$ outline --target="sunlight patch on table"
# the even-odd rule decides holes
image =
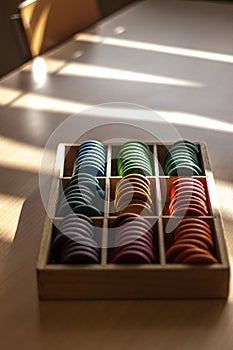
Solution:
[[[15,169],[25,171],[29,171],[34,173],[38,173],[41,164],[43,152],[43,148],[36,147],[34,146],[19,142],[7,137],[0,136],[0,167],[2,166],[6,168]],[[50,152],[52,155],[52,151],[47,151]]]
[[[157,75],[140,73],[131,71],[105,67],[88,64],[80,63],[71,63],[66,66],[57,73],[61,75],[77,76],[94,78],[105,79],[110,79],[135,82],[150,83],[166,85],[177,86],[199,88],[204,86],[201,83],[189,80],[177,79],[169,77],[161,76]]]
[[[66,61],[64,60],[47,57],[36,57],[34,60],[22,67],[21,71],[33,72],[33,68],[34,70],[36,69],[40,71],[42,68],[43,70],[45,69],[47,73],[55,73],[60,69],[66,64]]]
[[[179,112],[157,111],[165,120],[174,124],[179,125],[194,127],[198,128],[205,129],[220,131],[224,132],[231,133],[233,132],[233,124],[216,119],[204,116],[187,113]]]
[[[17,89],[9,88],[11,87],[0,86],[0,106],[4,106],[9,104],[17,98],[24,92],[22,91]]]
[[[32,94],[26,94],[19,99],[13,103],[13,106],[19,108],[25,108],[35,110],[46,111],[60,113],[77,113],[82,111],[88,107],[90,107],[89,106],[85,104],[72,102],[72,101],[55,98],[43,96],[38,94],[34,94],[30,93]]]
[[[22,207],[23,204],[26,198],[19,197],[0,193],[0,210],[1,214],[0,227],[0,240],[10,243],[14,240],[14,238],[18,223],[18,221]]]
[[[138,106],[141,108],[118,108],[108,107],[108,104],[98,105],[88,105],[83,103],[43,96],[38,94],[26,94],[12,104],[13,107],[44,111],[56,113],[74,114],[83,112],[86,116],[95,117],[104,117],[121,121],[123,120],[128,121],[139,120],[147,122],[162,123],[166,123],[168,122],[172,124],[181,126],[192,127],[220,132],[233,133],[233,124],[205,116],[177,111],[168,111],[160,110],[142,109],[143,106]]]
[[[100,43],[105,45],[116,46],[149,51],[181,56],[201,59],[214,61],[226,63],[233,63],[233,55],[208,51],[199,50],[173,46],[162,45],[154,43],[145,42],[126,39],[107,37],[86,33],[80,33],[75,35],[74,39],[78,41],[90,42],[95,43]]]

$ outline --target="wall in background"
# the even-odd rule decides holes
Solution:
[[[112,13],[127,5],[131,3],[136,0],[98,0],[100,12],[103,17],[105,17]]]
[[[16,23],[9,19],[11,15],[17,12],[17,8],[18,6],[19,0],[0,0],[0,22],[1,26],[0,35],[1,50],[0,61],[0,76],[6,74],[28,60],[30,57],[28,52],[25,52],[17,36]]]

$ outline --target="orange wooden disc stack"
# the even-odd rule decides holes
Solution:
[[[210,227],[207,222],[201,219],[197,218],[184,218],[174,232],[173,239],[173,243],[167,251],[166,256],[167,262],[174,263],[206,264],[219,263],[215,256],[214,245],[212,234]]]

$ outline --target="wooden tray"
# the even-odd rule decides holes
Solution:
[[[208,222],[212,229],[215,244],[216,254],[220,264],[206,265],[191,265],[168,263],[166,261],[165,252],[170,243],[171,234],[166,233],[166,225],[169,219],[168,210],[168,189],[176,177],[170,177],[164,176],[162,170],[164,163],[164,159],[169,144],[149,144],[152,154],[152,162],[155,176],[149,177],[155,194],[153,199],[156,205],[153,216],[146,218],[154,222],[155,248],[158,258],[155,264],[148,265],[133,265],[113,264],[109,263],[112,252],[112,248],[106,248],[109,237],[108,229],[115,218],[112,214],[108,214],[111,201],[114,197],[116,183],[121,179],[116,172],[116,160],[120,145],[106,145],[107,157],[106,177],[98,178],[106,192],[105,215],[100,218],[93,218],[96,226],[100,227],[102,243],[100,264],[86,265],[72,265],[52,264],[50,258],[50,250],[52,238],[56,229],[54,223],[62,219],[55,216],[61,186],[65,186],[72,174],[74,161],[79,145],[73,144],[60,144],[58,148],[49,204],[48,211],[50,215],[45,218],[37,269],[37,273],[39,297],[43,299],[144,299],[167,298],[226,298],[228,294],[229,282],[229,264],[224,235],[217,198],[215,185],[206,148],[203,143],[197,143],[200,149],[200,163],[203,169],[203,176],[198,177],[205,185],[208,201],[209,216],[201,217]]]

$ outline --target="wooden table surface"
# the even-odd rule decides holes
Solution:
[[[102,301],[38,302],[35,270],[45,212],[39,190],[39,170],[44,175],[51,176],[56,146],[55,142],[46,146],[46,153],[50,160],[48,166],[41,166],[44,148],[52,133],[73,113],[77,113],[77,137],[97,135],[104,140],[123,136],[109,133],[109,123],[127,124],[144,129],[149,139],[154,135],[168,141],[174,138],[174,130],[182,137],[207,143],[218,192],[230,259],[233,253],[232,225],[233,221],[233,184],[232,139],[233,127],[232,88],[233,82],[233,5],[229,3],[193,1],[157,1],[149,0],[130,7],[110,17],[84,33],[78,35],[57,49],[26,65],[0,81],[0,207],[1,211],[0,230],[0,345],[2,350],[15,349],[18,345],[23,349],[89,349],[185,349],[232,349],[233,337],[232,329],[233,323],[232,287],[228,300],[209,300]],[[69,142],[66,134],[60,133],[59,142]],[[153,111],[158,111],[164,121],[157,122]],[[169,124],[171,134],[165,132]]]

